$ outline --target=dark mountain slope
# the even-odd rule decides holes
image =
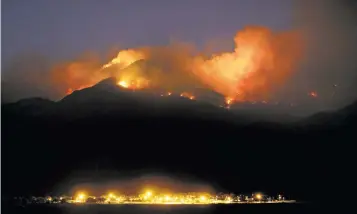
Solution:
[[[45,194],[54,190],[56,186],[64,180],[68,180],[71,172],[81,170],[94,170],[99,165],[100,170],[131,171],[155,168],[163,172],[188,173],[229,191],[246,192],[257,190],[274,193],[283,191],[295,198],[308,199],[318,199],[310,191],[319,192],[318,197],[335,193],[347,186],[350,171],[344,168],[351,166],[353,156],[351,147],[356,140],[355,129],[356,111],[355,104],[335,113],[344,115],[344,124],[327,128],[327,123],[311,125],[320,129],[310,129],[310,123],[303,125],[287,125],[275,123],[261,123],[247,124],[245,118],[233,114],[225,109],[216,107],[202,102],[189,100],[178,96],[160,98],[144,93],[135,93],[115,86],[115,80],[108,79],[90,88],[75,92],[58,102],[54,102],[37,99],[28,100],[2,106],[2,154],[3,190],[4,194]],[[87,177],[85,181],[93,181],[98,177]],[[339,186],[335,189],[333,183]]]
[[[11,104],[4,105],[4,112],[10,117],[16,117],[20,116],[28,117],[33,116],[40,117],[69,118],[67,119],[84,118],[91,116],[100,117],[104,115],[121,118],[126,118],[130,117],[135,118],[160,117],[195,118],[225,120],[230,120],[235,116],[227,110],[215,106],[211,104],[182,97],[178,94],[168,97],[161,97],[149,90],[144,90],[135,92],[118,87],[114,78],[104,80],[92,87],[76,91],[57,102],[51,102],[47,103],[38,101],[35,98],[32,103],[25,105],[21,104],[27,102],[26,100]],[[243,117],[237,118],[236,123],[244,123]],[[21,110],[21,114],[16,113]]]
[[[323,127],[327,127],[331,128],[338,127],[342,128],[343,127],[357,127],[357,101],[349,105],[344,108],[337,111],[327,112],[321,112],[313,115],[298,122],[299,125],[302,126]]]

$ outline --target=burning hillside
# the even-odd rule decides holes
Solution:
[[[159,88],[167,91],[174,91],[187,93],[198,87],[205,87],[217,92],[226,97],[229,103],[236,101],[257,101],[268,100],[279,87],[284,84],[297,67],[301,54],[301,41],[297,32],[275,32],[263,27],[247,27],[237,33],[234,39],[235,43],[235,51],[206,56],[199,54],[192,54],[189,48],[178,45],[174,45],[166,47],[147,47],[120,51],[117,56],[108,63],[96,69],[89,68],[94,62],[88,64],[78,63],[71,63],[59,69],[65,80],[68,85],[67,94],[74,90],[90,86],[104,78],[114,75],[118,80],[118,86],[130,89]],[[189,96],[192,100],[194,95]]]

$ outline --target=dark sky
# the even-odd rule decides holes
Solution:
[[[134,47],[144,45],[154,45],[167,44],[172,37],[183,41],[192,42],[199,46],[212,39],[232,39],[236,31],[246,25],[253,24],[264,25],[276,29],[288,28],[291,24],[292,0],[211,0],[177,1],[155,0],[146,1],[140,0],[35,0],[28,1],[19,0],[2,0],[2,52],[3,62],[18,54],[25,52],[38,52],[56,60],[71,58],[86,51],[93,51],[105,55],[112,47]]]

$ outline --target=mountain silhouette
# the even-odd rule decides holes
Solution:
[[[192,118],[230,120],[235,116],[230,112],[224,109],[209,103],[189,99],[181,96],[178,93],[171,96],[162,97],[150,89],[137,91],[130,90],[116,86],[117,79],[113,78],[108,78],[91,87],[76,91],[57,102],[54,102],[37,98],[22,100],[18,102],[4,105],[4,109],[9,117],[13,112],[15,117],[20,115],[29,116],[61,116],[73,118],[81,117],[84,118],[91,115],[122,115],[119,117],[150,117],[155,115],[158,117],[171,117]],[[242,120],[237,121],[242,122]]]
[[[76,91],[56,102],[41,98],[30,98],[21,100],[17,102],[2,105],[5,119],[13,117],[45,117],[66,118],[70,119],[79,118],[85,118],[89,116],[101,117],[105,115],[110,116],[120,116],[120,119],[161,117],[184,118],[206,120],[217,120],[238,125],[261,126],[264,124],[270,124],[287,123],[289,127],[296,125],[299,127],[303,126],[324,127],[343,125],[355,125],[356,122],[357,102],[354,103],[340,110],[332,112],[321,112],[305,118],[295,117],[283,114],[278,114],[272,107],[270,111],[264,104],[249,104],[239,103],[231,106],[229,111],[222,106],[224,102],[224,97],[217,93],[204,88],[196,88],[195,94],[201,99],[197,100],[191,100],[174,93],[170,96],[162,96],[157,90],[147,89],[135,91],[130,90],[117,86],[117,78],[108,78],[103,80],[91,87]],[[146,60],[140,60],[131,67],[137,67],[148,66]]]
[[[341,127],[349,128],[353,128],[357,127],[357,101],[356,101],[351,104],[341,109],[336,111],[324,112],[320,112],[313,115],[307,118],[305,118],[298,122],[298,124],[302,126],[325,127],[333,128],[336,127],[343,128]]]

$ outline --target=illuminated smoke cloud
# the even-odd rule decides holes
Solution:
[[[173,91],[177,90],[186,91],[196,87],[206,87],[234,100],[239,101],[267,100],[286,80],[295,71],[301,55],[302,42],[297,32],[280,32],[276,33],[264,27],[246,27],[237,33],[234,39],[236,46],[234,51],[204,57],[203,54],[197,54],[192,47],[178,44],[174,44],[161,47],[145,47],[120,51],[116,57],[99,69],[95,61],[81,62],[70,62],[56,67],[53,73],[59,85],[66,85],[68,92],[90,86],[104,78],[110,76],[117,77],[119,85],[126,88],[136,88],[153,87]]]

